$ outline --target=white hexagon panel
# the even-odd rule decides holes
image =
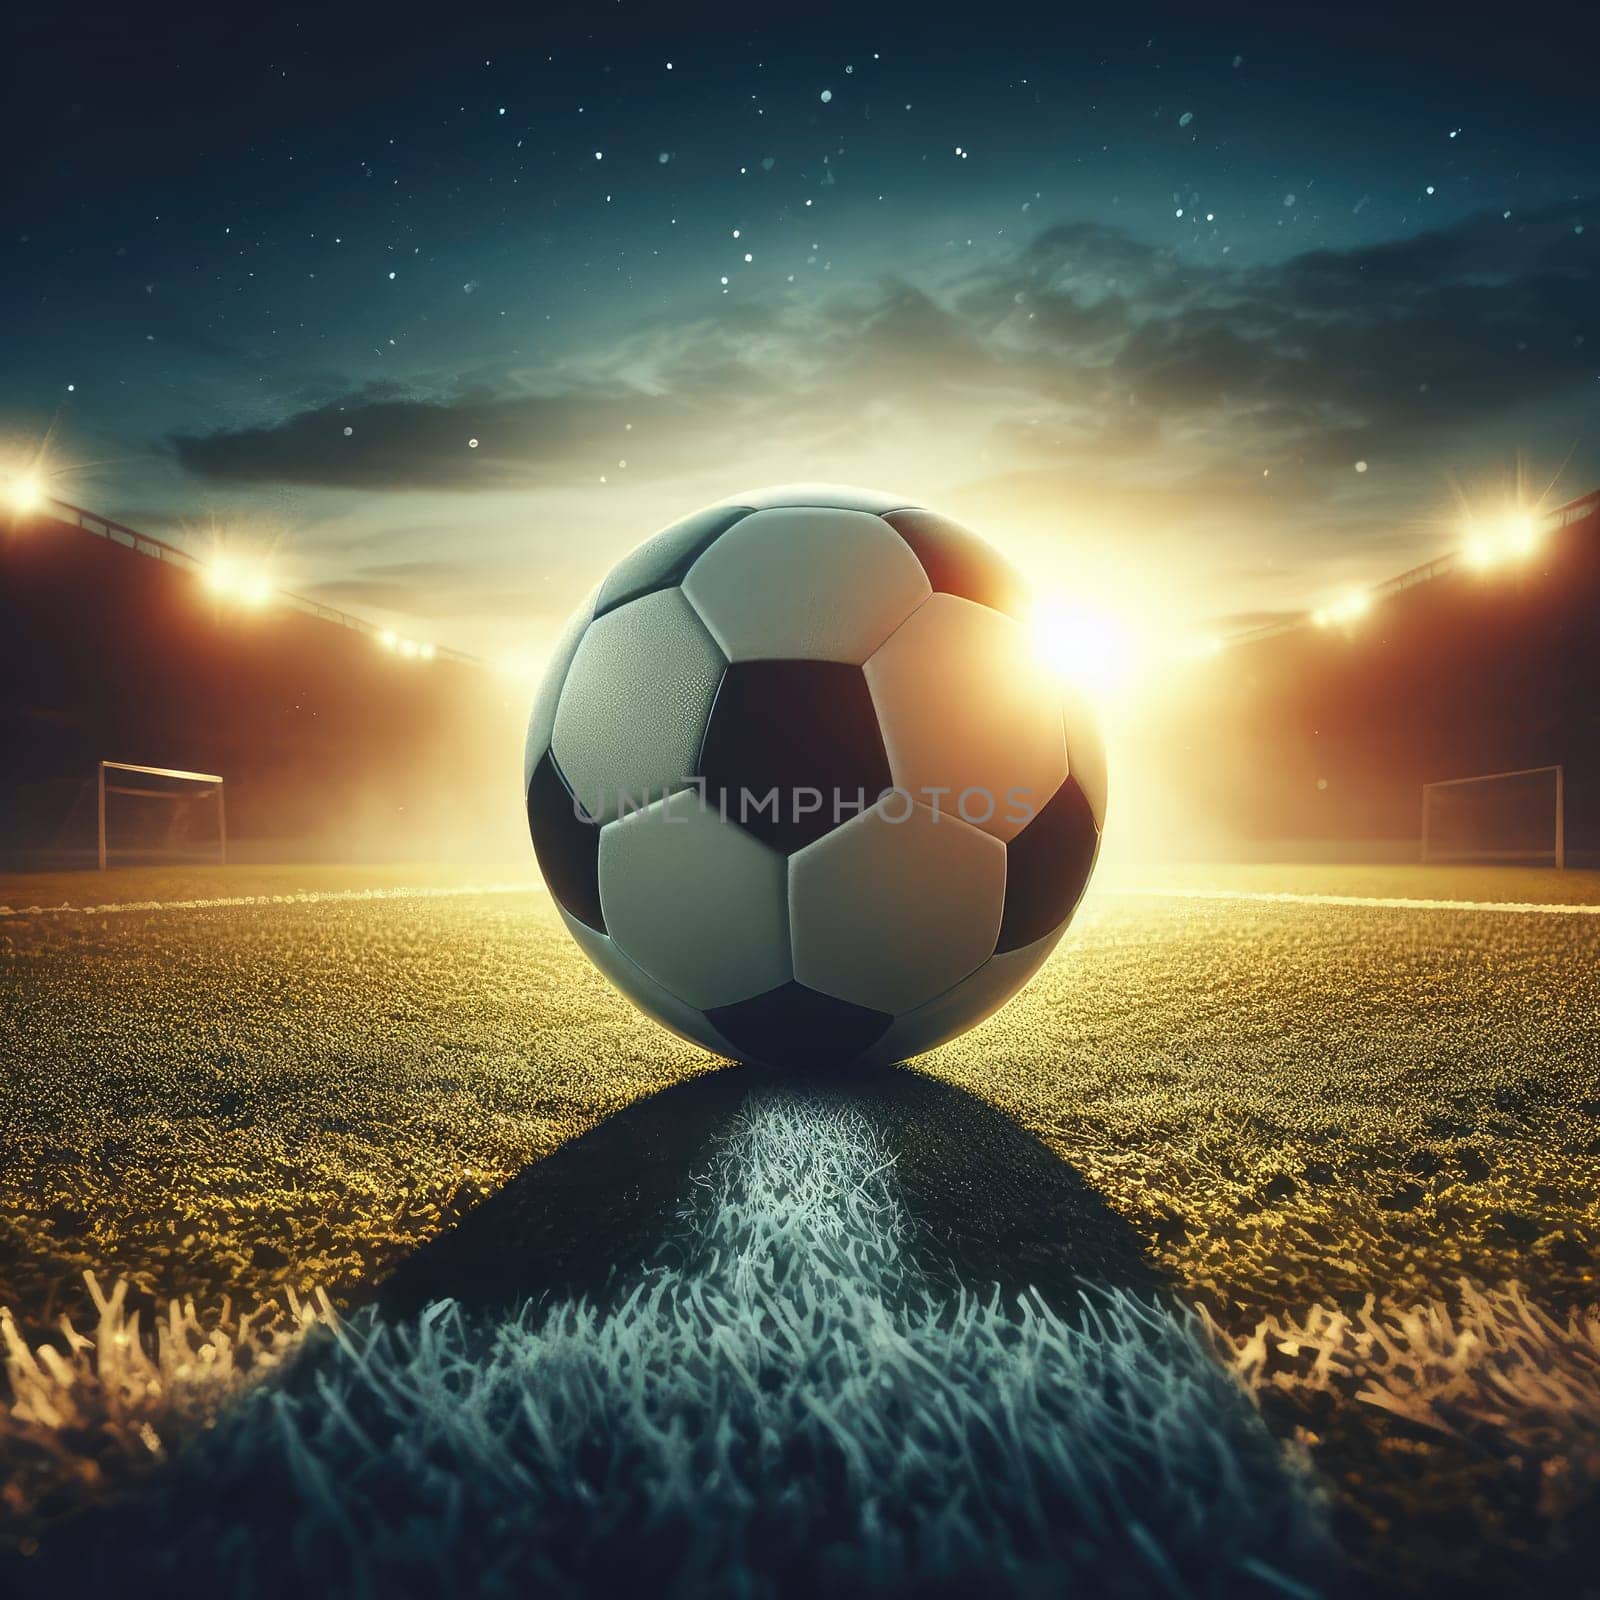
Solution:
[[[900,795],[887,796],[871,809],[799,851],[791,858],[789,888],[794,971],[797,981],[826,995],[894,1016],[921,1006],[975,971],[995,949],[1003,916],[1005,888],[1005,847],[988,834]]]
[[[982,1022],[1000,1009],[1031,980],[1055,948],[1066,929],[1064,923],[1029,946],[991,956],[971,974],[939,996],[898,1017],[865,1058],[869,1062],[888,1064],[931,1050]]]
[[[737,1003],[788,982],[791,977],[785,858],[706,804],[698,789],[688,789],[606,825],[600,834],[598,878],[602,914],[609,935],[622,952],[678,998],[701,1010]]]
[[[592,619],[599,591],[596,587],[568,619],[551,650],[530,714],[524,749],[524,790],[531,781],[535,767],[549,749],[560,695],[582,638]]]
[[[650,1018],[676,1035],[722,1056],[737,1054],[731,1045],[715,1030],[703,1014],[671,994],[621,952],[607,934],[599,933],[562,909],[562,919],[570,934],[604,977]]]
[[[703,732],[726,661],[681,591],[669,587],[637,598],[593,620],[582,635],[561,689],[554,719],[551,752],[572,793],[591,817],[603,822],[617,817],[630,799],[642,802],[694,777]]]
[[[864,668],[895,784],[920,799],[935,799],[999,841],[1010,840],[1048,804],[1068,774],[1059,682],[1024,627],[1010,616],[956,595],[939,592],[926,602],[867,660]]]
[[[684,581],[684,590],[729,660],[817,660],[859,665],[932,593],[929,579],[908,544],[878,515],[823,506],[757,510],[737,521],[695,561]]]

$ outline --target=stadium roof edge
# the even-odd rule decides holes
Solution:
[[[84,508],[49,496],[40,503],[38,512],[72,524],[84,532],[203,577],[206,563],[173,545]],[[275,599],[301,612],[381,641],[390,631],[364,618],[274,585],[272,592]],[[434,657],[482,667],[487,665],[483,658],[445,646],[433,646]]]

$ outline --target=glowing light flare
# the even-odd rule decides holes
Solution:
[[[6,498],[13,512],[20,514],[28,514],[40,508],[45,500],[44,482],[38,473],[27,472],[12,477],[6,487]]]
[[[217,555],[209,562],[204,571],[206,585],[217,595],[252,608],[264,606],[271,598],[274,586],[269,575],[263,567],[225,555]]]
[[[436,658],[437,648],[433,643],[420,641],[405,637],[390,629],[383,629],[375,634],[376,641],[381,648],[406,659],[430,661]]]
[[[1094,701],[1101,704],[1118,699],[1133,685],[1143,656],[1131,631],[1117,617],[1048,600],[1037,607],[1032,620],[1032,629],[1038,654],[1062,677]]]
[[[526,685],[537,681],[544,664],[541,659],[527,652],[510,652],[498,658],[495,664],[497,672],[513,682]]]
[[[1539,528],[1537,518],[1529,513],[1518,513],[1508,518],[1503,531],[1502,540],[1505,547],[1514,556],[1521,557],[1531,554],[1539,543]]]
[[[1498,523],[1487,525],[1475,521],[1469,524],[1461,553],[1465,565],[1477,571],[1487,571],[1508,561],[1525,559],[1536,551],[1540,542],[1540,522],[1538,516],[1531,511],[1517,510],[1507,514]]]
[[[1315,626],[1325,628],[1337,625],[1347,626],[1361,620],[1370,610],[1374,601],[1371,593],[1364,589],[1351,589],[1337,600],[1314,611],[1311,618]]]

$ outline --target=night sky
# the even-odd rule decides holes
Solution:
[[[1392,574],[1459,542],[1460,506],[1496,503],[1516,473],[1557,502],[1600,486],[1600,121],[1590,69],[1599,40],[1537,7],[1390,18],[1380,7],[1262,13],[1053,8],[1052,19],[983,5],[940,23],[927,8],[738,9],[605,5],[501,24],[479,9],[255,14],[91,9],[8,24],[9,202],[0,252],[0,468],[46,449],[53,493],[196,549],[270,550],[279,581],[457,647],[541,652],[560,618],[631,544],[702,502],[763,483],[819,478],[889,487],[951,511],[1005,546],[1047,591],[1163,631],[1241,626]]]

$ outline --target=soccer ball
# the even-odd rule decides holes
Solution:
[[[539,865],[569,931],[599,969],[641,1009],[674,1032],[720,1054],[756,1063],[815,1066],[898,1061],[949,1039],[990,1015],[1030,979],[1061,936],[1088,882],[1098,850],[1107,792],[1103,748],[1092,717],[1037,653],[1028,626],[1028,589],[1011,566],[981,539],[940,515],[873,491],[801,485],[739,496],[678,521],[624,558],[568,623],[532,709],[525,753],[526,808]]]

